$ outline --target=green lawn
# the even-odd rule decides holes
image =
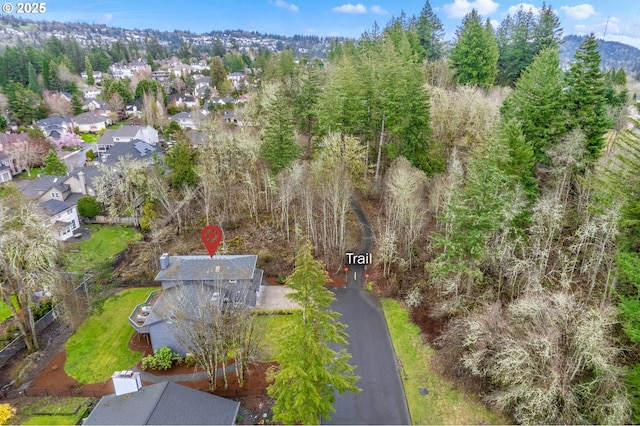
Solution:
[[[122,126],[122,123],[116,123],[112,125],[107,127],[107,129],[114,130],[115,130],[119,128]]]
[[[91,398],[79,397],[60,397],[56,398],[46,397],[23,407],[12,420],[24,425],[73,425],[77,424],[83,418]]]
[[[279,349],[279,337],[282,329],[290,324],[293,317],[293,315],[284,315],[272,314],[270,315],[260,315],[257,317],[259,322],[265,324],[265,334],[261,343],[261,350],[259,356],[259,361],[266,362],[274,361],[274,357]]]
[[[405,373],[402,378],[404,388],[413,424],[508,424],[508,419],[491,412],[481,403],[476,395],[466,393],[457,388],[451,383],[440,377],[430,366],[430,361],[436,351],[421,340],[419,327],[409,321],[407,313],[396,300],[388,299],[383,299],[382,304],[397,357],[401,362]],[[423,396],[419,392],[420,388],[428,389],[429,394]]]
[[[99,311],[94,313],[85,321],[68,341],[65,347],[67,356],[67,360],[64,367],[68,375],[83,383],[93,383],[102,382],[110,378],[114,371],[129,369],[141,359],[141,353],[128,349],[128,343],[134,331],[129,322],[129,316],[136,305],[143,302],[150,293],[158,288],[136,288],[121,291],[107,300]]]
[[[0,300],[0,322],[4,321],[5,319],[10,317],[11,315],[11,311],[8,305],[2,300]],[[17,305],[15,296],[11,296],[11,301],[15,308]]]
[[[99,135],[91,133],[82,133],[80,136],[84,143],[94,143],[98,141],[100,137]]]
[[[133,241],[141,239],[142,235],[133,228],[95,225],[88,225],[92,230],[90,240],[69,244],[69,251],[65,256],[64,262],[67,271],[72,272],[98,271],[102,269],[114,260],[116,255],[126,249],[128,241]]]
[[[30,177],[26,171],[25,171],[15,177],[14,179],[36,179],[38,174],[43,174],[43,168],[39,167],[35,167],[37,168],[32,168],[30,171]]]

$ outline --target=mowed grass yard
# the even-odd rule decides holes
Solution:
[[[91,238],[86,241],[71,243],[68,248],[69,249],[64,261],[67,271],[74,272],[97,271],[107,266],[114,260],[116,255],[126,249],[128,242],[141,239],[142,235],[133,228],[112,226],[90,225],[91,233]]]
[[[264,327],[264,335],[261,344],[260,352],[258,356],[259,361],[264,362],[268,362],[275,361],[274,357],[278,353],[280,345],[280,337],[284,328],[290,325],[294,315],[276,314],[271,314],[269,315],[261,315],[257,316],[257,320],[260,325]]]
[[[12,423],[27,425],[75,425],[79,423],[85,415],[92,399],[83,397],[45,397],[27,405],[21,408],[11,420]]]
[[[105,301],[104,305],[90,316],[78,329],[67,342],[65,347],[67,359],[64,368],[66,373],[80,382],[88,384],[102,382],[110,378],[114,371],[129,369],[141,359],[141,353],[128,349],[128,343],[134,331],[129,322],[129,316],[137,304],[144,302],[148,295],[158,288],[135,288],[121,291]]]
[[[382,299],[382,304],[397,357],[402,363],[405,374],[401,374],[407,400],[413,424],[508,424],[509,420],[490,411],[482,404],[476,396],[462,391],[449,382],[439,376],[430,365],[436,351],[428,345],[422,342],[419,328],[409,320],[407,312],[396,300],[388,299]],[[419,393],[420,388],[427,389],[429,393],[425,396]]]
[[[0,300],[0,322],[4,321],[5,319],[10,317],[11,315],[11,311],[9,306],[2,300]],[[14,307],[17,307],[16,297],[15,296],[11,296],[11,301]]]

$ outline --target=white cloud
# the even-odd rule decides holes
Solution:
[[[370,11],[375,14],[383,16],[386,15],[388,15],[388,11],[377,5],[375,5],[370,7]]]
[[[99,17],[97,21],[101,24],[106,24],[110,23],[113,19],[113,15],[110,13],[105,13]]]
[[[571,7],[567,6],[563,6],[559,8],[570,18],[577,20],[583,20],[588,18],[593,15],[595,15],[595,11],[592,5],[588,4],[583,4]]]
[[[495,20],[490,20],[490,23],[493,29],[497,29],[499,27],[500,23],[499,21],[494,19]]]
[[[507,10],[507,14],[512,15],[512,16],[516,14],[520,7],[522,7],[525,12],[528,12],[530,9],[534,14],[538,14],[539,10],[539,8],[538,8],[533,5],[526,3],[518,3],[520,4],[513,5]]]
[[[586,25],[587,24],[578,24],[574,26],[575,33],[579,35],[584,35],[593,32],[597,37],[601,38],[606,35],[608,40],[609,35],[618,34],[622,33],[622,28],[620,24],[620,19],[615,17],[611,17],[606,20],[598,23]]]
[[[275,0],[274,4],[279,8],[293,12],[299,12],[299,8],[297,5],[289,3],[283,0]]]
[[[367,13],[367,8],[363,5],[359,3],[355,5],[348,3],[343,5],[335,7],[332,10],[333,12],[353,14],[362,14]]]
[[[499,4],[491,0],[475,0],[471,1],[467,0],[454,0],[454,3],[450,4],[445,4],[443,7],[446,13],[449,18],[462,18],[474,9],[481,15],[487,15],[496,11],[499,6]]]

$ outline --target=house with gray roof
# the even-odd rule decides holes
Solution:
[[[178,123],[182,129],[189,129],[198,130],[199,121],[202,119],[202,115],[198,112],[181,112],[169,117],[169,119]]]
[[[147,125],[141,126],[134,125],[132,126],[122,126],[117,129],[107,129],[97,143],[97,150],[99,155],[101,155],[118,143],[131,141],[137,139],[152,145],[156,145],[159,141],[159,136],[158,131],[151,126]]]
[[[103,116],[90,112],[85,112],[73,118],[73,125],[78,128],[78,131],[82,133],[95,133],[102,130],[105,130],[108,125],[110,125],[111,121],[108,117]]]
[[[77,205],[78,199],[84,195],[80,192],[73,192],[71,185],[65,182],[69,178],[66,176],[41,176],[29,182],[22,189],[23,194],[28,198],[38,201],[42,210],[46,215],[56,231],[56,238],[62,241],[67,240],[72,237],[75,230],[80,227]],[[79,170],[78,175],[83,176]]]
[[[231,425],[235,424],[239,409],[241,403],[170,382],[164,382],[145,386],[134,392],[119,395],[115,394],[108,395],[102,398],[85,421],[83,425]]]
[[[122,158],[127,156],[134,159],[139,159],[146,160],[150,163],[152,162],[154,153],[159,153],[159,149],[139,139],[134,139],[127,142],[117,143],[100,155],[102,162],[108,164],[113,164],[118,162]]]
[[[174,256],[164,253],[160,259],[160,271],[154,279],[162,284],[159,296],[137,306],[129,317],[131,324],[137,332],[149,334],[153,350],[166,346],[175,352],[185,354],[187,350],[180,344],[176,329],[172,325],[164,307],[175,299],[173,293],[179,289],[181,297],[189,299],[184,306],[194,306],[193,300],[202,297],[203,291],[213,300],[219,300],[231,309],[238,304],[255,307],[263,278],[263,270],[256,268],[257,255],[220,255],[211,257],[206,255]]]

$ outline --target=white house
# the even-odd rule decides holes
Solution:
[[[72,237],[76,229],[80,227],[76,203],[69,206],[66,202],[54,199],[50,199],[40,204],[40,205],[44,212],[49,218],[50,222],[54,227],[56,231],[56,237],[58,240],[65,241]]]
[[[73,119],[73,123],[80,133],[89,133],[87,132],[95,133],[102,130],[105,130],[107,126],[110,121],[107,117],[101,116],[91,112],[87,112],[77,116]]]

